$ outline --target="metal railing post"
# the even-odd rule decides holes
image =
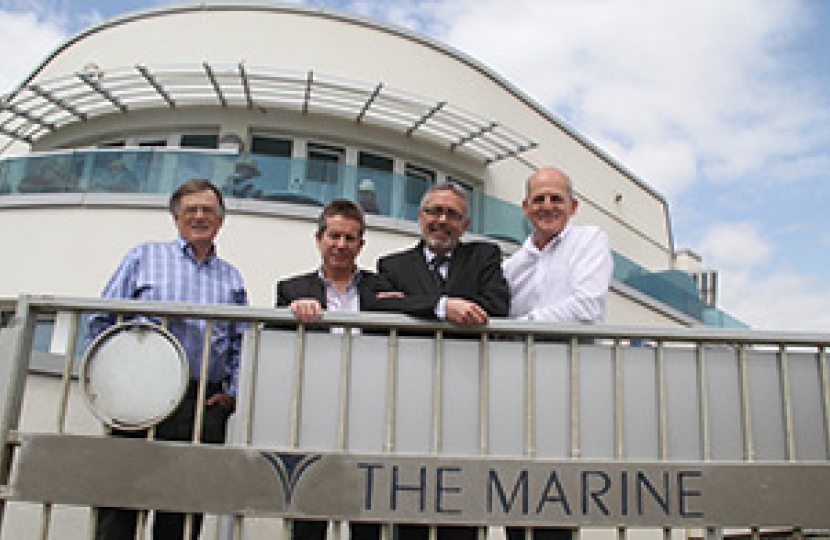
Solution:
[[[13,454],[12,445],[15,441],[14,431],[18,428],[35,323],[36,313],[31,309],[27,296],[21,296],[18,300],[12,324],[8,327],[0,330],[0,491],[0,535],[2,532],[7,492]]]

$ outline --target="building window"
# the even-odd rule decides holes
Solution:
[[[289,190],[292,165],[291,157],[294,143],[290,140],[254,135],[251,139],[250,154],[239,156],[234,165],[234,172],[226,179],[223,191],[230,196],[250,198],[271,198],[278,200]]]
[[[184,182],[193,179],[203,179],[214,180],[214,174],[218,160],[211,156],[200,153],[182,153],[178,155],[174,186],[170,187],[174,189]],[[182,134],[179,140],[179,148],[184,149],[218,149],[218,134]]]
[[[254,135],[251,140],[251,154],[273,156],[287,158],[292,157],[293,146],[293,142],[290,140],[273,138],[264,136],[258,136]]]
[[[393,182],[394,160],[391,158],[380,156],[366,152],[359,152],[358,157],[357,186],[356,185],[357,195],[356,199],[366,213],[390,215],[391,210],[392,186]]]
[[[436,172],[413,164],[406,163],[405,170],[404,211],[404,219],[417,220],[418,216],[418,211],[421,200],[428,189],[435,183],[436,177]]]
[[[307,179],[311,181],[331,183],[334,184],[338,181],[340,173],[340,164],[344,159],[345,152],[344,149],[313,143],[309,143],[307,149],[307,168],[306,175]]]
[[[136,146],[144,148],[161,147],[167,147],[167,139],[161,139],[155,138],[153,139],[140,139],[136,141]]]
[[[184,148],[214,149],[218,148],[218,134],[183,134],[180,139],[179,147]]]
[[[306,174],[306,180],[303,187],[304,192],[313,196],[322,201],[327,201],[339,195],[338,185],[341,174],[341,166],[345,157],[345,149],[310,142],[307,147]]]

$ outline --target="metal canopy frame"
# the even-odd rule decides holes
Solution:
[[[14,93],[0,98],[0,133],[31,144],[43,136],[70,124],[113,113],[121,113],[165,107],[210,106],[295,110],[304,114],[328,114],[348,118],[358,123],[383,125],[411,137],[425,137],[445,146],[450,151],[465,151],[490,163],[518,155],[536,147],[537,143],[494,119],[488,119],[445,101],[416,95],[378,83],[350,80],[318,72],[247,66],[243,64],[203,64],[147,66],[143,65],[86,71],[23,86]]]

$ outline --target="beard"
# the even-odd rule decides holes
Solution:
[[[442,224],[435,224],[427,227],[426,233],[422,235],[425,243],[432,251],[444,253],[454,249],[457,245],[458,239],[454,237],[450,229]]]

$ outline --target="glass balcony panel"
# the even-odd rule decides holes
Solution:
[[[354,198],[367,214],[387,215],[393,215],[392,209],[393,187],[395,180],[395,175],[391,172],[368,168],[357,167],[355,176],[357,180],[356,191]],[[351,194],[346,194],[347,198],[352,198]]]
[[[632,261],[621,255],[614,253],[614,278],[619,281],[651,297],[655,298],[681,312],[698,320],[702,319],[703,304],[692,278],[687,274],[680,272],[650,272]]]
[[[82,191],[83,189],[79,186],[80,170],[80,165],[72,153],[60,154],[55,153],[12,159],[7,174],[7,183],[0,191],[23,193],[48,193]]]
[[[217,168],[217,162],[221,162],[215,154],[196,152],[179,151],[175,153],[175,168],[174,179],[170,189],[173,190],[186,181],[193,179],[206,179],[216,182],[221,173]]]
[[[138,174],[145,178],[147,177],[146,167],[148,161],[153,158],[151,153],[135,153],[129,154],[122,151],[116,152],[104,152],[92,155],[86,161],[91,161],[91,173],[87,187],[88,192],[113,192],[132,193],[145,191],[148,186],[141,184],[138,179]],[[139,160],[141,167],[142,171],[139,171]]]
[[[288,158],[263,155],[255,156],[241,156],[235,159],[228,166],[228,173],[222,182],[217,183],[221,188],[225,197],[246,198],[260,198],[268,200],[280,200],[279,196],[289,193],[291,182],[291,160]]]
[[[711,307],[705,307],[703,311],[703,317],[702,321],[708,326],[729,329],[749,329],[750,327],[743,322],[717,308]]]
[[[529,234],[531,227],[521,207],[476,191],[473,196],[476,203],[473,207],[478,207],[478,212],[473,215],[472,231],[493,238],[521,244]]]
[[[424,195],[433,182],[423,178],[414,176],[405,176],[400,180],[404,187],[403,192],[403,197],[399,207],[399,211],[393,217],[417,222],[420,203]]]

